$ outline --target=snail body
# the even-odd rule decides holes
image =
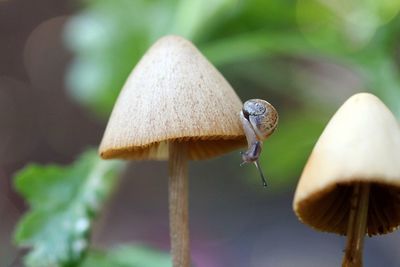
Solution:
[[[248,145],[247,151],[241,153],[243,161],[243,163],[255,163],[256,166],[260,173],[264,186],[266,186],[266,182],[263,174],[259,166],[258,160],[262,150],[263,141],[269,137],[273,133],[277,126],[278,122],[278,114],[275,108],[267,101],[259,99],[252,99],[245,102],[240,113],[240,117],[247,141]]]

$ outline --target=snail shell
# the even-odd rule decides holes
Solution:
[[[262,150],[263,141],[273,133],[277,126],[278,122],[278,114],[275,108],[271,104],[264,100],[258,99],[251,99],[244,103],[240,116],[248,144],[248,148],[247,151],[241,153],[243,161],[243,163],[253,162],[259,171],[264,187],[266,183],[264,175],[259,165],[258,160]]]
[[[275,108],[268,102],[264,100],[258,99],[252,99],[245,102],[243,106],[242,113],[244,118],[249,121],[257,137],[257,139],[261,141],[264,140],[274,132],[278,123],[278,114]]]

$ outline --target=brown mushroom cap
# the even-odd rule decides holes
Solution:
[[[104,159],[114,158],[137,159],[168,159],[168,141],[186,142],[188,146],[188,153],[189,159],[204,159],[220,155],[245,145],[245,139],[238,112],[242,109],[242,102],[229,84],[213,65],[196,49],[192,43],[178,36],[166,36],[157,41],[146,53],[131,73],[122,90],[114,107],[99,149],[100,154]]]
[[[398,122],[386,106],[376,97],[367,93],[359,93],[348,99],[332,118],[316,144],[302,174],[295,194],[293,206],[295,212],[302,222],[320,230],[342,234],[346,233],[353,183],[371,183],[368,215],[367,230],[368,235],[382,234],[393,231],[400,223],[400,128]]]

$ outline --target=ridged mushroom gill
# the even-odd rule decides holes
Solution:
[[[326,191],[315,196],[309,198],[299,203],[299,208],[297,212],[303,222],[319,230],[337,233],[342,235],[346,234],[347,230],[351,199],[353,191],[353,184],[339,184]],[[371,183],[369,199],[369,203],[367,227],[367,233],[369,236],[388,233],[394,231],[400,223],[400,188],[393,187],[376,183]]]
[[[200,160],[207,159],[227,153],[245,146],[247,142],[243,136],[227,137],[216,137],[194,138],[178,138],[170,140],[169,141],[183,142],[188,145],[188,158],[191,160]],[[143,146],[137,147],[133,146],[129,147],[115,148],[108,149],[100,152],[101,157],[105,159],[110,159],[115,158],[135,160],[168,160],[168,140],[162,142],[158,142]]]

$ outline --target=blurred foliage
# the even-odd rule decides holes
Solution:
[[[297,10],[296,10],[299,26],[304,35],[318,46],[321,41],[326,42],[328,41],[334,45],[339,41],[348,49],[353,50],[364,47],[371,40],[380,26],[390,21],[398,13],[400,6],[400,2],[392,0],[374,1],[353,0],[349,1],[343,0],[336,1],[320,0],[299,0],[297,4]]]
[[[90,251],[80,266],[83,267],[171,267],[171,259],[168,253],[163,253],[147,247],[138,245],[124,245],[111,250],[106,252],[100,251]]]
[[[19,246],[33,248],[25,259],[27,266],[38,267],[70,266],[79,261],[88,247],[90,229],[94,218],[112,189],[122,164],[114,161],[101,161],[95,151],[90,150],[82,155],[76,162],[69,166],[63,167],[53,165],[47,166],[29,165],[16,174],[15,181],[16,189],[26,200],[30,206],[30,210],[20,222],[16,230],[15,239]]]
[[[271,187],[276,189],[280,188],[283,189],[287,186],[288,180],[296,181],[299,174],[298,172],[303,168],[307,160],[308,154],[304,153],[304,151],[311,151],[315,143],[329,119],[329,116],[320,115],[326,119],[322,119],[314,116],[315,111],[309,111],[305,111],[298,114],[292,115],[290,119],[286,118],[287,114],[281,117],[281,122],[276,132],[271,138],[271,142],[265,142],[264,151],[269,151],[261,156],[261,161],[264,169],[270,179]],[[289,146],[287,140],[291,140]],[[302,126],[307,124],[307,128]],[[278,153],[278,157],[274,156]]]
[[[339,64],[343,64],[365,73],[372,69],[376,71],[381,68],[382,61],[393,62],[394,47],[387,46],[393,37],[382,38],[386,31],[393,35],[392,29],[398,29],[399,21],[397,14],[400,7],[399,1],[394,0],[376,1],[361,1],[357,0],[332,2],[324,0],[296,1],[292,0],[278,1],[269,1],[253,0],[248,1],[230,0],[218,0],[211,3],[199,0],[151,1],[108,1],[94,0],[86,2],[86,8],[78,15],[71,19],[66,31],[66,40],[77,56],[72,66],[68,77],[70,91],[77,100],[88,105],[99,114],[107,116],[110,112],[120,89],[129,73],[146,50],[157,39],[164,34],[179,34],[194,41],[211,61],[223,71],[225,64],[238,62],[244,59],[254,59],[260,56],[281,55],[290,55],[312,57],[319,56]],[[365,88],[373,91],[387,100],[400,99],[398,85],[393,89],[387,88],[383,77],[376,75],[370,82],[371,76],[365,75]],[[397,71],[389,78],[397,80]],[[388,95],[386,91],[396,91]],[[392,101],[392,107],[398,105]]]
[[[150,45],[159,37],[167,33],[180,34],[191,39],[199,35],[211,25],[212,21],[226,9],[233,5],[238,1],[226,0],[218,0],[206,4],[202,0],[180,1],[173,0],[163,1],[128,0],[108,1],[96,0],[98,1],[87,1],[88,8],[71,20],[66,31],[66,40],[70,47],[79,55],[72,64],[71,70],[67,78],[71,94],[79,101],[90,106],[97,114],[108,115],[125,80],[133,67]]]
[[[305,159],[311,151],[312,145],[293,150],[298,144],[299,139],[314,144],[319,135],[315,128],[315,122],[321,125],[328,120],[320,114],[333,114],[340,102],[327,100],[325,90],[337,90],[343,100],[357,91],[370,91],[383,99],[396,115],[400,117],[400,78],[398,68],[398,52],[400,28],[399,10],[400,1],[394,0],[375,1],[343,0],[333,2],[325,0],[297,0],[270,1],[254,0],[244,1],[234,0],[202,1],[198,0],[142,1],[120,1],[93,0],[87,1],[83,11],[71,19],[66,31],[66,39],[77,56],[69,72],[69,88],[77,100],[87,105],[101,116],[106,119],[126,78],[145,51],[156,39],[166,34],[178,34],[192,40],[200,49],[223,73],[232,65],[241,65],[242,69],[233,75],[236,87],[239,95],[251,95],[243,90],[255,85],[260,89],[250,97],[262,97],[266,95],[276,106],[285,108],[285,117],[281,117],[279,135],[266,142],[275,149],[274,156],[279,162],[263,161],[279,179],[283,186],[299,175],[302,165],[294,159]],[[313,79],[304,80],[304,59],[340,65],[359,78],[361,84],[352,89],[319,88],[311,93]],[[309,120],[301,121],[301,130],[295,121],[302,118],[295,115],[312,109],[316,112],[307,116]],[[296,101],[295,105],[279,105],[289,99]],[[279,69],[275,66],[277,57],[282,58]],[[293,58],[299,59],[300,64],[293,63]],[[310,73],[316,77],[320,74]],[[273,160],[271,155],[267,155],[269,159]]]

